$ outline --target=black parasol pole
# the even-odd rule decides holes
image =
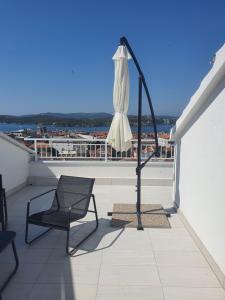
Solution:
[[[137,69],[139,75],[138,104],[138,137],[137,160],[137,166],[136,170],[137,180],[137,195],[136,208],[136,212],[108,212],[108,216],[112,216],[113,213],[122,215],[127,214],[135,214],[137,217],[137,230],[143,230],[143,228],[141,216],[145,214],[149,214],[154,213],[160,209],[145,211],[141,211],[141,174],[142,170],[147,163],[153,157],[160,157],[159,149],[157,129],[156,125],[156,121],[153,107],[150,95],[145,79],[144,75],[142,71],[135,55],[126,37],[122,37],[120,40],[120,45],[125,46],[128,50],[132,58]],[[142,162],[141,157],[142,147],[141,143],[142,129],[142,91],[143,87],[145,92],[148,102],[151,114],[154,133],[155,148],[153,152],[149,157]],[[164,212],[160,215],[166,215],[168,218],[170,215],[170,213]]]
[[[137,218],[138,224],[137,229],[139,230],[143,230],[143,228],[141,218],[141,142],[142,124],[141,120],[142,114],[142,77],[139,77],[139,86],[138,105],[138,140],[137,159],[137,166],[136,170],[137,180],[137,200],[136,204]]]
[[[141,209],[141,173],[142,169],[146,164],[153,156],[157,156],[159,155],[158,146],[158,137],[155,117],[152,103],[151,99],[145,79],[145,78],[136,57],[130,45],[125,37],[120,38],[120,44],[127,47],[128,50],[134,62],[139,74],[139,83],[138,106],[138,138],[137,161],[137,166],[136,170],[137,180],[137,194],[136,211],[138,224],[137,227],[138,230],[143,230],[143,227],[141,219],[142,212]],[[155,150],[142,164],[141,159],[141,152],[142,144],[141,146],[142,124],[142,86],[143,86],[147,97],[151,113],[153,125],[154,132],[155,146]]]
[[[159,156],[158,137],[156,123],[154,111],[151,98],[150,95],[146,82],[144,75],[142,71],[135,55],[126,37],[121,37],[120,40],[120,45],[122,45],[126,46],[134,62],[140,77],[141,77],[143,86],[146,94],[150,110],[151,113],[153,126],[155,143],[155,149],[154,154],[148,159],[150,160],[152,156]],[[146,160],[145,165],[147,162]]]

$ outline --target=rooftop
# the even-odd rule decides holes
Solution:
[[[172,214],[170,220],[171,229],[147,229],[140,231],[131,228],[123,229],[110,227],[110,217],[107,217],[107,212],[112,209],[113,203],[135,203],[136,195],[134,185],[99,185],[95,184],[94,189],[100,221],[99,230],[80,247],[75,257],[68,257],[65,253],[65,233],[60,231],[53,231],[30,246],[27,246],[24,242],[26,203],[32,197],[52,187],[46,186],[28,186],[8,197],[9,229],[17,231],[16,243],[20,261],[20,265],[18,271],[3,294],[3,300],[19,299],[28,300],[52,299],[57,300],[126,300],[131,299],[150,300],[184,300],[188,299],[197,300],[201,299],[208,300],[224,300],[224,291],[213,272],[189,233],[183,224],[179,214]],[[142,203],[160,203],[166,208],[171,208],[173,204],[171,199],[172,191],[172,186],[143,186]],[[84,231],[89,230],[92,225],[91,219],[87,218],[88,224],[74,224],[74,233],[71,239],[75,243],[81,238]],[[1,276],[9,270],[12,257],[8,251],[0,256],[1,270]],[[35,208],[45,209],[52,197],[48,195],[38,201]],[[32,232],[42,230],[37,227]]]

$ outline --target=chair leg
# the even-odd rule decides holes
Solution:
[[[97,230],[99,222],[98,224],[98,218],[97,209],[95,201],[95,198],[93,194],[92,196],[94,207],[95,218],[96,224],[95,228],[87,235],[73,248],[71,249],[73,250],[69,250],[70,231],[70,228],[67,232],[66,249],[66,253],[71,256],[73,256],[74,253],[78,250],[77,248],[84,242]]]
[[[4,217],[3,215],[2,226],[2,231],[6,231],[6,226],[5,222]]]
[[[13,270],[6,280],[3,284],[0,290],[0,300],[1,298],[1,294],[8,284],[9,282],[15,274],[17,270],[19,265],[19,261],[16,248],[14,241],[13,239],[12,242],[11,241],[14,256],[15,260],[16,263],[14,268]]]
[[[32,239],[33,240],[28,241],[28,235],[29,227],[29,223],[30,222],[26,221],[26,225],[25,236],[25,243],[29,245],[35,241],[40,238],[47,233],[52,229],[54,228],[51,227],[45,231],[43,232],[39,235]]]
[[[6,193],[4,188],[3,195],[3,199],[4,203],[3,201],[4,209],[4,214],[5,220],[4,218],[5,222],[5,230],[7,230],[8,218],[7,204],[6,201]]]
[[[4,217],[3,208],[1,204],[3,203],[0,203],[0,218],[2,225],[1,223],[2,231],[5,231],[5,224]]]
[[[0,197],[0,219],[2,230],[3,231],[5,231],[5,222],[4,207],[4,195],[2,190]]]
[[[98,217],[96,203],[94,194],[92,194],[93,203],[94,207],[95,216],[96,220],[96,230],[98,227]]]
[[[69,228],[66,233],[67,234],[66,243],[66,252],[69,256],[70,254],[69,248],[70,234],[70,228]]]

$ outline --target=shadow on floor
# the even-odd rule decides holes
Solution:
[[[115,243],[122,234],[124,232],[124,228],[116,227],[111,227],[111,220],[103,218],[99,218],[99,226],[96,232],[92,234],[92,236],[78,247],[77,251],[80,250],[85,251],[85,253],[75,255],[75,257],[79,255],[84,255],[91,252],[101,251],[110,247]],[[84,223],[80,223],[79,225],[75,226],[75,231],[73,235],[73,229],[71,231],[71,242],[73,242],[73,237],[74,235],[74,243],[76,243],[89,231],[93,230],[92,229],[95,225],[95,221],[91,221]],[[104,237],[113,232],[117,232],[116,237],[115,235],[109,243],[104,242]]]

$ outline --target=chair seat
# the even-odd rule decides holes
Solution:
[[[46,226],[51,227],[57,227],[66,228],[66,229],[70,227],[70,223],[73,222],[74,222],[82,218],[82,215],[74,213],[71,213],[71,216],[70,221],[69,223],[68,216],[68,212],[60,211],[58,211],[51,209],[44,211],[30,215],[28,219],[29,221],[29,223],[33,223],[33,224]]]
[[[10,242],[15,238],[16,234],[14,231],[7,231],[3,232],[0,232],[0,252],[7,247]]]

